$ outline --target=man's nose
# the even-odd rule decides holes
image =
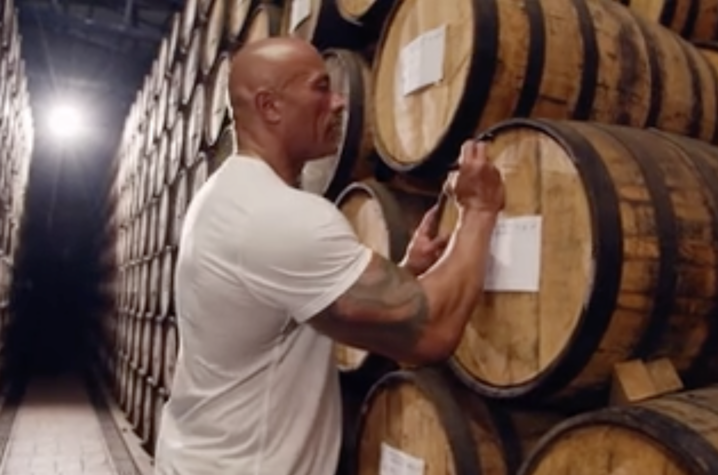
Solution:
[[[338,111],[343,110],[346,106],[346,99],[344,95],[338,93],[334,93],[332,99],[332,110]]]

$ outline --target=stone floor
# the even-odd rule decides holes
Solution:
[[[14,419],[0,467],[0,475],[152,475],[147,467],[131,469],[135,474],[128,473],[126,462],[118,471],[101,427],[96,408],[92,405],[88,392],[80,379],[66,378],[59,380],[30,382]]]

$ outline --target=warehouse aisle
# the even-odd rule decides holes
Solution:
[[[0,475],[74,475],[78,474],[107,475],[151,475],[149,467],[138,468],[112,418],[112,410],[96,395],[90,393],[80,378],[66,377],[47,381],[34,381],[29,384],[19,402],[7,401],[0,412],[0,448],[5,454],[0,465]]]

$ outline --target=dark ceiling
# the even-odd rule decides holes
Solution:
[[[117,137],[135,95],[157,54],[162,37],[168,32],[171,16],[184,5],[181,0],[15,0],[19,13],[20,30],[23,40],[22,53],[27,65],[30,92],[37,132],[41,143],[43,136],[43,112],[58,98],[75,98],[88,109],[96,135],[102,138],[97,145],[102,149],[116,145]]]

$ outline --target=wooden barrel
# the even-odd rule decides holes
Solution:
[[[557,416],[550,414],[510,412],[499,406],[463,391],[437,371],[427,368],[422,370],[393,372],[385,376],[372,388],[361,409],[357,433],[354,474],[359,475],[374,475],[397,465],[413,467],[416,472],[407,470],[399,473],[422,473],[426,475],[474,475],[478,474],[513,475],[527,452],[558,420]]]
[[[154,317],[158,313],[161,287],[161,255],[157,254],[151,258],[149,280],[148,284],[149,288],[149,304],[148,313],[150,317]],[[151,345],[151,341],[147,341],[148,349]]]
[[[157,105],[157,112],[156,110],[154,137],[156,141],[160,139],[166,128],[167,124],[167,110],[169,95],[170,79],[164,77],[161,82]]]
[[[169,316],[172,309],[173,299],[173,280],[174,264],[171,248],[167,248],[163,251],[162,258],[162,264],[160,284],[160,307],[159,312],[161,316]]]
[[[151,314],[148,313],[139,321],[142,329],[141,334],[141,350],[139,367],[143,374],[148,374],[151,368],[152,358],[152,350],[153,334],[152,336],[153,327],[152,322],[153,322]]]
[[[183,66],[183,73],[181,95],[180,99],[182,105],[186,105],[190,102],[195,86],[198,82],[199,74],[200,50],[202,33],[202,27],[197,27],[194,31],[188,53]]]
[[[160,196],[167,179],[168,158],[170,145],[169,142],[169,131],[165,130],[160,138],[154,159],[156,163],[155,179],[153,187],[155,196]]]
[[[162,82],[165,81],[171,70],[171,59],[169,56],[169,44],[170,40],[169,36],[165,36],[161,40],[157,55],[158,69],[157,84],[156,84],[158,92]]]
[[[717,103],[718,79],[704,58],[688,43],[657,24],[651,24],[615,1],[576,0],[458,1],[455,8],[447,8],[440,2],[405,0],[393,10],[377,50],[374,72],[374,108],[375,144],[385,162],[396,170],[432,175],[444,173],[447,162],[455,160],[462,141],[506,118],[534,117],[583,120],[631,126],[657,128],[714,142],[718,141]],[[580,40],[565,41],[569,36]]]
[[[179,42],[180,30],[182,26],[182,15],[179,11],[172,15],[170,23],[171,23],[169,35],[167,36],[168,40],[167,55],[167,67],[170,68],[176,65],[179,54]]]
[[[197,8],[197,12],[198,20],[202,22],[208,22],[208,19],[211,15],[211,8],[215,5],[219,3],[224,3],[224,0],[198,0]]]
[[[304,190],[323,195],[332,201],[351,182],[372,176],[373,168],[370,159],[374,151],[370,121],[371,97],[370,68],[366,61],[358,54],[347,50],[331,49],[323,52],[324,60],[331,79],[332,89],[343,96],[347,103],[343,113],[341,138],[337,152],[333,155],[308,162],[302,170],[301,186]]]
[[[147,254],[151,256],[155,254],[158,248],[157,245],[157,225],[159,210],[159,199],[153,198],[148,207],[149,212],[148,215],[148,241]]]
[[[626,406],[612,407],[579,415],[564,421],[556,426],[541,439],[520,470],[519,475],[552,475],[561,473],[581,475],[614,475],[618,474],[651,475],[658,473],[676,475],[712,475],[718,473],[718,443],[715,436],[715,428],[718,424],[718,388],[711,387],[649,400]]]
[[[303,39],[311,43],[320,50],[331,48],[340,48],[353,49],[361,46],[366,42],[360,25],[345,20],[340,14],[336,4],[336,0],[286,0],[282,18],[282,35],[295,37]]]
[[[245,29],[240,38],[241,44],[248,44],[261,39],[272,37],[279,36],[281,32],[282,9],[275,5],[267,3],[260,3],[252,12]]]
[[[169,150],[168,163],[168,174],[167,179],[169,183],[173,183],[176,179],[183,159],[185,144],[185,120],[184,115],[179,115],[176,119],[172,130]]]
[[[140,311],[134,315],[132,329],[133,329],[131,355],[131,362],[134,368],[139,368],[141,357],[142,332],[143,328],[142,325],[143,313]],[[145,290],[144,286],[139,290]]]
[[[621,4],[625,5],[644,18],[652,22],[658,23],[689,40],[713,40],[718,38],[718,0],[616,0]]]
[[[154,453],[153,439],[155,428],[154,423],[156,418],[154,413],[155,407],[155,394],[156,390],[154,382],[151,378],[148,377],[144,379],[144,391],[142,403],[143,404],[142,413],[142,423],[140,433],[140,437],[142,444],[142,446],[151,457]]]
[[[178,333],[175,318],[171,318],[165,321],[165,337],[164,356],[163,387],[170,390],[172,385],[177,357],[178,347]]]
[[[225,35],[231,45],[239,42],[240,38],[244,38],[247,29],[250,22],[249,19],[251,15],[260,5],[265,4],[273,5],[281,8],[284,0],[227,0],[226,22]]]
[[[475,310],[451,363],[456,374],[475,391],[496,398],[566,401],[579,393],[606,389],[614,364],[634,358],[668,357],[682,374],[699,370],[705,359],[716,359],[718,255],[718,149],[693,139],[654,131],[594,123],[522,119],[510,119],[486,131],[493,139],[488,146],[488,156],[503,174],[507,192],[506,207],[497,225],[485,285],[486,293]],[[441,218],[440,233],[447,235],[456,223],[456,206],[448,199]]]
[[[210,175],[219,168],[226,159],[237,152],[237,148],[236,135],[234,129],[234,124],[230,123],[222,131],[216,145],[209,158],[208,171]]]
[[[340,15],[347,21],[356,24],[361,25],[363,31],[363,35],[369,42],[378,39],[390,12],[400,0],[337,0],[336,3]]]
[[[224,28],[225,12],[225,0],[215,0],[212,5],[207,24],[204,33],[201,60],[201,68],[202,76],[207,76],[215,63],[220,47]]]
[[[204,124],[204,138],[206,143],[210,146],[214,145],[218,139],[222,129],[231,113],[230,106],[228,88],[230,65],[230,55],[227,53],[222,53],[217,59],[211,75],[211,80],[208,93],[208,110]]]
[[[188,202],[187,191],[187,173],[181,169],[174,184],[172,210],[172,221],[171,242],[173,246],[177,246],[179,243],[182,226]]]
[[[143,383],[144,381],[144,375],[142,372],[135,368],[132,375],[133,383],[132,406],[130,416],[130,421],[135,435],[141,436],[142,413],[143,405],[143,399],[145,388]]]
[[[0,38],[3,47],[12,49],[13,45],[17,42],[18,23],[17,12],[12,2],[8,2],[3,12],[2,27],[1,32],[0,30],[1,38]]]
[[[170,219],[170,197],[169,188],[165,186],[160,194],[157,219],[155,223],[153,223],[157,228],[157,237],[158,251],[163,251],[166,246],[170,245],[170,239],[168,231]]]
[[[3,0],[0,4],[2,7],[0,19],[0,46],[7,47],[10,43],[14,33],[13,26],[15,15],[15,8],[13,2],[10,0]]]
[[[185,167],[190,167],[197,161],[202,146],[203,130],[204,130],[206,99],[205,88],[203,84],[197,84],[195,88],[188,112],[186,133],[183,162]]]
[[[164,318],[155,318],[153,321],[153,331],[152,354],[152,366],[150,374],[154,381],[161,382],[162,378],[164,354],[164,340],[165,336],[164,327]]]
[[[137,249],[137,253],[139,257],[143,257],[147,254],[148,228],[149,219],[148,217],[149,211],[147,207],[143,207],[143,209],[139,217],[138,245]]]
[[[225,27],[225,35],[230,43],[235,43],[238,39],[244,28],[250,12],[254,10],[261,0],[227,0]]]
[[[190,201],[196,196],[202,186],[206,181],[208,177],[208,161],[205,154],[201,153],[199,158],[192,171],[191,185],[191,189],[189,193],[189,197]]]
[[[183,75],[184,70],[182,62],[176,62],[169,79],[165,126],[167,129],[171,129],[175,124],[181,106],[182,84],[184,76]]]
[[[347,219],[360,241],[380,255],[394,262],[398,262],[404,257],[405,251],[413,233],[424,214],[436,201],[435,197],[429,196],[412,195],[391,189],[372,179],[359,182],[354,182],[345,189],[336,200],[336,205]],[[396,368],[396,364],[383,357],[364,350],[336,343],[335,348],[335,356],[339,369],[346,373],[356,373],[356,377],[365,380],[372,380],[387,371]]]
[[[126,417],[130,411],[131,401],[131,396],[133,392],[132,368],[128,360],[126,358],[124,364],[125,370],[123,388],[123,393],[120,402],[121,408]]]
[[[198,35],[196,35],[195,27],[197,20],[197,0],[187,0],[182,11],[182,20],[179,33],[179,47],[181,51],[187,53],[187,51],[191,49],[190,45]]]
[[[701,42],[694,42],[693,45],[703,56],[705,58],[718,76],[718,41],[703,41]]]

